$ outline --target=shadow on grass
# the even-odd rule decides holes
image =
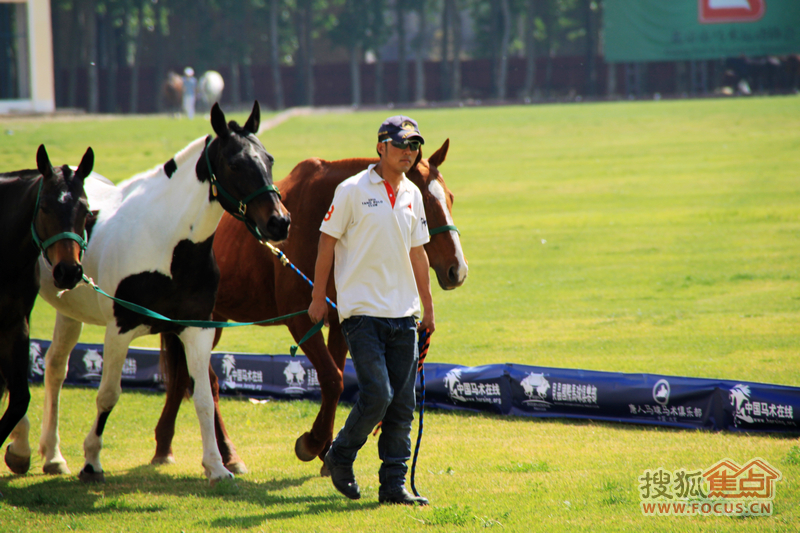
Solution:
[[[221,481],[211,488],[205,478],[193,476],[173,476],[160,472],[156,466],[143,465],[120,473],[106,473],[106,482],[101,484],[84,484],[72,476],[52,476],[31,474],[42,481],[17,487],[14,482],[19,477],[11,476],[0,478],[0,503],[43,515],[73,514],[78,515],[102,515],[108,513],[152,513],[167,510],[171,504],[163,505],[142,505],[128,501],[125,497],[130,494],[146,494],[154,496],[206,498],[224,502],[245,502],[265,508],[290,505],[302,505],[297,511],[278,511],[248,518],[258,525],[266,519],[287,518],[311,512],[337,512],[369,507],[371,503],[359,504],[330,496],[285,496],[281,493],[288,488],[301,486],[316,476],[274,479],[268,481],[254,482],[239,477],[229,481]],[[241,518],[225,517],[208,524],[214,527],[226,527],[243,526]]]

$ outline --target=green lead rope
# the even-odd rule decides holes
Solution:
[[[168,322],[186,327],[209,328],[225,328],[264,324],[276,322],[303,314],[308,312],[306,310],[296,312],[270,319],[252,322],[237,322],[235,323],[227,322],[196,320],[179,320],[171,319],[158,313],[139,305],[111,296],[96,285],[92,279],[84,275],[82,280],[93,288],[96,292],[110,299],[124,307],[139,314],[152,318]],[[302,338],[298,344],[290,346],[290,353],[294,357],[300,345],[309,339],[312,335],[321,330],[324,321],[320,321]],[[58,293],[59,298],[66,291],[62,291]]]

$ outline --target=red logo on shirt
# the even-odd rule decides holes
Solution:
[[[331,205],[330,210],[329,210],[324,218],[324,221],[329,221],[333,212],[334,212],[335,206],[333,205]]]
[[[408,206],[407,206],[409,210],[412,210],[412,204],[408,204]]]

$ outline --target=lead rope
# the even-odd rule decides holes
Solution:
[[[417,461],[423,433],[424,422],[425,388],[424,361],[430,346],[430,330],[426,329],[420,332],[418,344],[419,350],[418,372],[420,377],[421,389],[420,415],[417,439],[411,468],[410,483],[412,491],[416,497],[421,497],[415,486],[415,477]]]

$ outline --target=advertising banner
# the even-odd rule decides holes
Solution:
[[[800,0],[604,0],[604,54],[607,62],[629,62],[697,60],[776,55],[780,56],[800,53]]]
[[[507,363],[472,367],[449,364],[425,363],[425,409],[464,410],[514,416],[553,418],[573,418],[655,425],[693,429],[741,431],[800,432],[800,388],[752,382],[527,366]],[[220,394],[261,398],[320,400],[321,394],[316,371],[305,356],[213,352],[211,364],[220,381]],[[122,373],[122,388],[163,390],[159,367],[159,352],[155,349],[130,348]],[[103,362],[101,345],[78,344],[70,356],[66,384],[99,386]],[[31,340],[29,381],[42,382],[44,374],[44,356],[50,341]],[[358,385],[354,370],[348,358],[344,372],[344,390],[340,399],[347,403],[356,403],[358,396]],[[421,396],[421,381],[418,377],[417,390]]]

